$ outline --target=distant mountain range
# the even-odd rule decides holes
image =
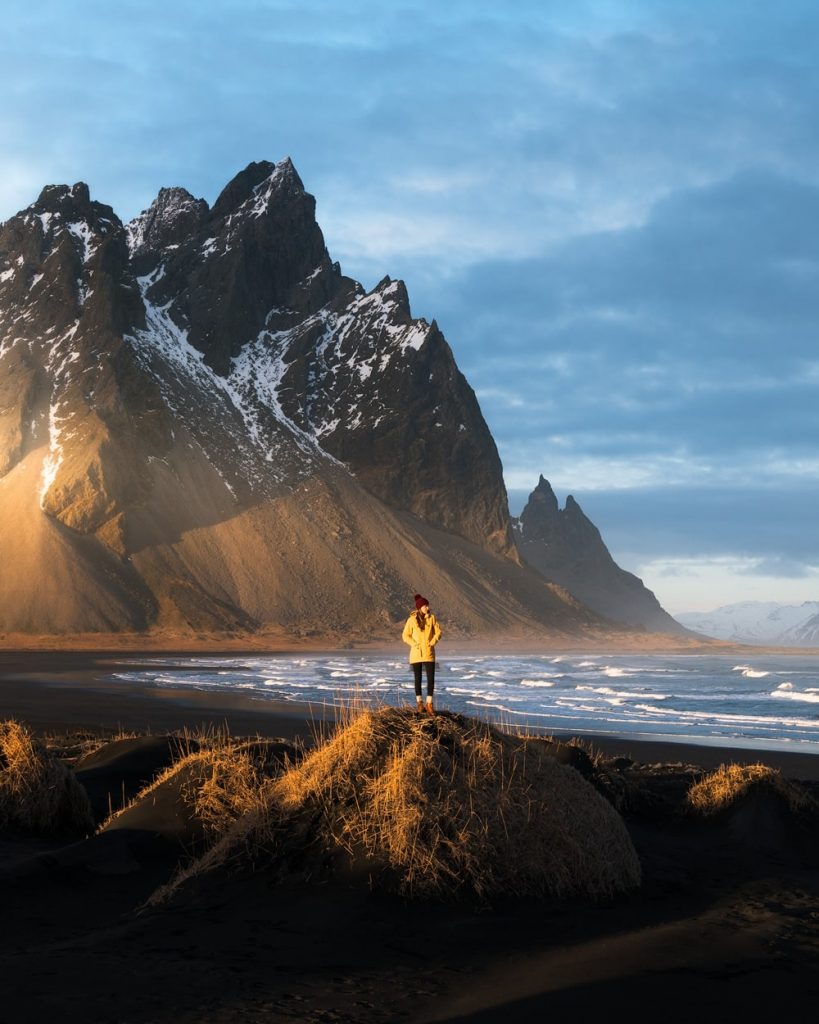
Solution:
[[[811,601],[796,605],[787,605],[774,602],[749,601],[723,606],[710,612],[693,612],[677,614],[676,619],[689,629],[707,636],[725,640],[753,644],[767,644],[781,646],[819,646],[819,601]]]
[[[517,632],[580,636],[612,629],[612,619],[650,629],[678,629],[640,583],[615,567],[593,526],[567,506],[564,558],[543,550],[534,510],[513,531],[498,452],[472,391],[436,323],[413,318],[405,285],[386,277],[368,292],[331,260],[315,217],[315,204],[290,161],[252,163],[227,185],[212,207],[181,188],[162,189],[151,207],[124,225],[110,207],[91,200],[86,184],[46,186],[34,203],[0,227],[0,631],[54,634],[117,631],[283,632],[294,637],[321,635],[342,642],[390,633],[418,589],[428,595],[452,629],[469,635]]]

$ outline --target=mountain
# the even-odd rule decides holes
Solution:
[[[774,602],[749,601],[723,606],[709,612],[694,612],[677,614],[677,619],[690,629],[707,636],[743,643],[801,647],[819,647],[819,601],[808,601],[798,605],[787,605]]]
[[[418,589],[430,595],[441,618],[463,633],[553,630],[566,633],[602,628],[597,616],[520,562],[512,533],[499,456],[476,399],[437,324],[413,317],[404,283],[385,278],[369,293],[331,260],[315,217],[315,204],[290,161],[251,163],[226,186],[212,207],[181,188],[162,189],[151,207],[124,225],[110,207],[91,199],[86,184],[47,186],[34,203],[0,227],[0,631],[48,633],[151,630],[274,632],[360,638],[390,631]]]
[[[514,523],[515,540],[522,559],[549,579],[561,585],[581,602],[601,615],[618,622],[658,632],[687,633],[686,629],[667,613],[638,577],[621,569],[612,558],[597,528],[585,515],[571,494],[562,510],[549,482],[541,475],[520,516]]]

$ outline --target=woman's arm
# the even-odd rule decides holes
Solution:
[[[430,646],[434,647],[441,638],[442,632],[440,625],[438,622],[437,618],[433,618],[433,627],[430,640]]]

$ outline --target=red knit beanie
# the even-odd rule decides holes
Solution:
[[[419,594],[415,594],[414,597],[416,609],[419,610],[423,607],[429,605],[429,602],[426,598]]]

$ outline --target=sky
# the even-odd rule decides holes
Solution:
[[[706,610],[739,600],[819,600],[819,61],[819,6],[812,1],[640,0],[395,1],[153,0],[4,1],[0,41],[0,221],[31,203],[44,184],[88,181],[94,198],[110,204],[125,221],[150,204],[161,186],[180,185],[212,202],[226,182],[251,160],[291,158],[311,193],[331,256],[369,289],[386,274],[406,280],[414,315],[437,320],[477,396],[499,449],[514,514],[543,473],[563,502],[570,492],[601,531],[617,562],[641,576],[670,612]]]

